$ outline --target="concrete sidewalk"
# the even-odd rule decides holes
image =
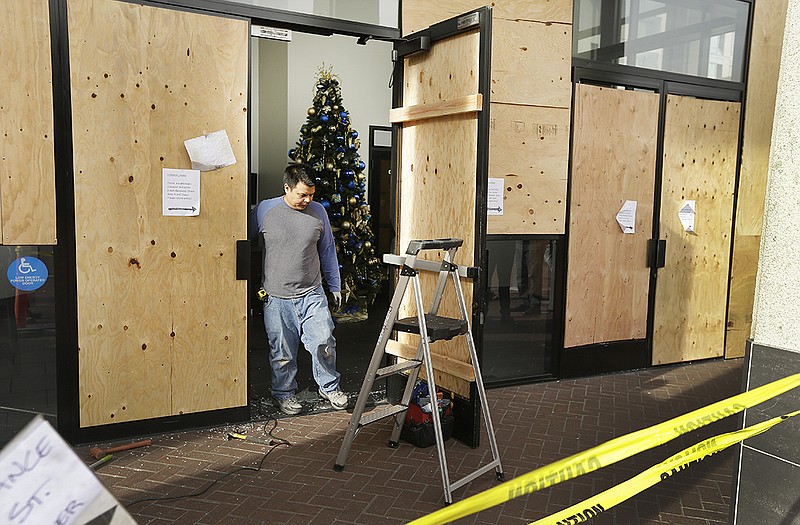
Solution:
[[[350,414],[333,412],[206,430],[154,436],[152,446],[116,454],[114,460],[96,473],[140,524],[402,524],[441,508],[444,502],[436,448],[419,449],[403,442],[397,450],[386,447],[392,421],[381,421],[359,431],[343,473],[332,470]],[[490,390],[488,394],[506,480],[635,430],[641,429],[740,392],[743,360],[715,360],[604,376]],[[728,523],[734,452],[731,447],[675,475],[590,521],[594,524],[647,524],[700,525]],[[456,523],[495,524],[527,524],[583,500],[621,482],[702,439],[735,429],[738,420],[735,416],[690,433],[667,444],[605,468],[462,519]],[[477,450],[450,439],[446,445],[451,479],[459,479],[492,458],[485,441]],[[490,472],[453,493],[455,502],[499,484]],[[274,446],[227,439],[230,431],[290,444]],[[75,449],[89,463],[88,446]]]

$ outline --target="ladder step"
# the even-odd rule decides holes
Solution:
[[[408,407],[404,405],[390,405],[389,407],[373,410],[361,416],[359,423],[360,426],[364,426],[379,420],[405,411]]]
[[[408,361],[403,361],[378,369],[376,373],[376,379],[378,379],[412,369],[419,367],[423,361],[413,360]]]
[[[438,340],[448,340],[459,335],[467,333],[468,325],[465,320],[437,316],[432,314],[425,314],[425,320],[428,336],[431,342]],[[420,334],[419,319],[415,316],[401,319],[395,322],[394,329],[405,332]]]

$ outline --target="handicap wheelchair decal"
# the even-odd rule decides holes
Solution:
[[[20,290],[25,291],[34,291],[44,285],[48,278],[49,274],[47,267],[39,258],[29,256],[18,258],[9,265],[7,272],[7,276],[11,285]]]

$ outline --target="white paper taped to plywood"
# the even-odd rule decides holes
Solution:
[[[180,169],[162,168],[162,215],[167,216],[198,216],[200,212],[200,171],[195,169]]]
[[[504,187],[504,178],[488,178],[487,205],[487,215],[503,215],[504,211],[503,191]]]
[[[616,219],[624,234],[631,234],[635,233],[636,212],[637,206],[637,201],[631,200],[626,200],[617,214]]]
[[[192,168],[202,171],[209,171],[218,169],[237,163],[228,137],[225,129],[187,140],[184,143],[192,163]]]
[[[696,200],[687,200],[683,202],[678,214],[678,215],[683,227],[686,232],[693,233],[695,232],[696,206]]]

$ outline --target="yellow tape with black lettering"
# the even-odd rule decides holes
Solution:
[[[800,386],[800,373],[787,377],[712,404],[650,427],[618,437],[584,451],[522,475],[514,479],[412,521],[408,525],[435,525],[447,523],[524,495],[549,487],[622,460],[670,441],[686,433],[740,412],[792,389]]]
[[[779,423],[800,414],[799,410],[743,429],[710,438],[684,450],[628,480],[582,502],[530,524],[531,525],[575,525],[583,523],[664,480],[698,462],[741,441],[762,433]]]

